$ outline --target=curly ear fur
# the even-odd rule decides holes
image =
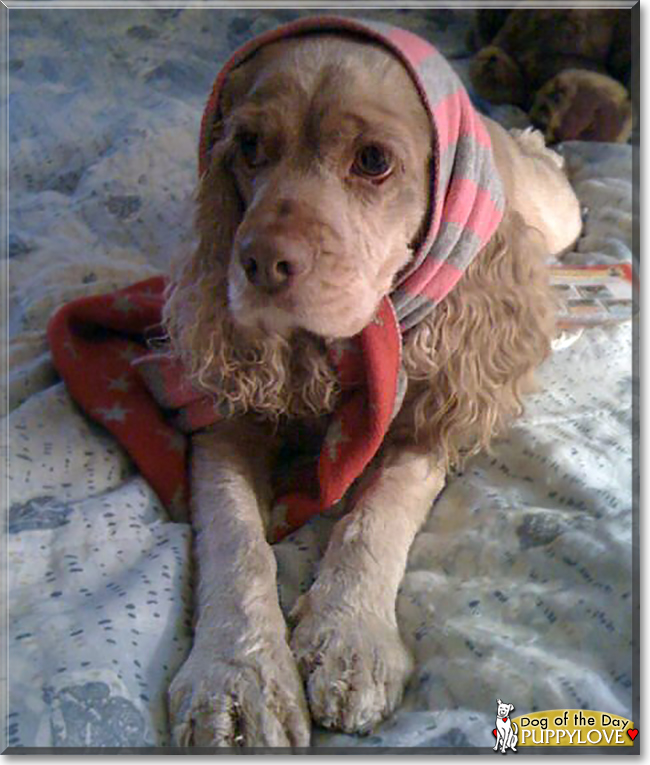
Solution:
[[[228,264],[236,231],[242,215],[241,204],[233,178],[227,166],[225,145],[215,144],[210,169],[200,182],[197,199],[198,205],[196,224],[199,234],[199,244],[193,256],[182,261],[173,269],[163,319],[174,353],[183,361],[194,384],[213,395],[216,403],[227,416],[254,411],[276,421],[281,416],[318,416],[333,410],[339,393],[339,383],[324,351],[323,342],[304,332],[298,332],[288,341],[276,335],[258,335],[235,325],[228,310],[227,278]]]
[[[548,354],[555,327],[555,303],[548,285],[544,242],[538,232],[526,225],[518,213],[508,210],[500,227],[492,239],[470,266],[456,287],[436,308],[432,315],[404,338],[404,364],[410,379],[407,398],[395,426],[397,438],[415,439],[419,445],[438,452],[446,466],[461,466],[463,458],[488,447],[491,440],[522,408],[522,395],[531,385],[533,371]]]

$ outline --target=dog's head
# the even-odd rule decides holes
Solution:
[[[504,703],[499,699],[497,699],[497,717],[501,718],[505,718],[509,716],[510,712],[514,710],[515,708],[513,704]]]
[[[501,219],[500,183],[492,171],[489,137],[453,70],[429,44],[399,29],[387,35],[349,21],[330,19],[260,37],[235,55],[218,76],[202,122],[197,224],[200,243],[192,258],[182,262],[172,282],[164,318],[173,345],[195,381],[244,408],[284,410],[292,389],[311,400],[309,411],[322,412],[316,401],[332,389],[332,369],[322,362],[324,346],[330,341],[353,337],[370,324],[382,300],[391,293],[401,323],[422,316],[452,287]]]
[[[398,61],[378,46],[335,35],[320,35],[270,43],[231,73],[223,86],[218,117],[214,124],[209,165],[200,184],[199,236],[215,243],[219,257],[227,271],[228,306],[233,320],[240,326],[286,336],[294,329],[304,329],[323,337],[340,338],[354,335],[370,322],[382,297],[390,291],[396,275],[408,262],[428,206],[429,168],[431,133],[428,117],[409,75]]]

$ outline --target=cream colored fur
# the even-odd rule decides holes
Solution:
[[[411,543],[444,485],[447,468],[488,442],[521,408],[521,396],[533,370],[547,354],[553,333],[553,300],[545,278],[544,258],[569,247],[580,232],[579,208],[557,158],[533,132],[512,136],[489,122],[497,164],[507,190],[507,211],[499,231],[452,293],[404,342],[410,392],[385,444],[333,532],[313,585],[294,607],[290,634],[278,605],[275,557],[264,536],[272,517],[270,479],[281,442],[303,431],[322,434],[322,416],[333,410],[340,394],[325,352],[331,339],[353,336],[367,321],[415,246],[427,207],[430,138],[426,117],[408,77],[392,58],[374,46],[336,38],[278,43],[263,50],[231,77],[210,171],[202,181],[198,201],[199,247],[176,271],[165,316],[173,348],[191,369],[196,381],[230,409],[233,417],[194,438],[192,463],[193,521],[196,534],[196,629],[193,650],[170,687],[169,702],[174,741],[181,745],[308,746],[311,722],[350,732],[366,731],[390,714],[400,701],[412,662],[399,634],[394,605]],[[249,241],[275,244],[278,235],[295,248],[306,270],[289,292],[267,295],[248,282],[239,256]],[[400,164],[387,182],[373,186],[348,174],[359,135],[393,144]],[[232,141],[238,119],[250,130],[273,128],[260,166],[246,168]]]

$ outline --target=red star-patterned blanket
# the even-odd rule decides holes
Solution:
[[[179,364],[169,356],[148,353],[148,342],[159,335],[165,283],[162,277],[147,280],[111,294],[82,298],[66,305],[56,313],[48,325],[48,335],[56,368],[65,381],[71,395],[91,417],[107,428],[128,452],[145,478],[149,481],[174,518],[181,518],[188,497],[185,432],[194,432],[219,420],[210,397],[189,385]],[[383,301],[371,325],[356,339],[335,346],[331,355],[344,391],[342,404],[330,423],[317,467],[317,475],[300,475],[298,485],[316,487],[312,493],[297,490],[276,499],[277,522],[270,533],[274,542],[304,523],[309,517],[337,502],[377,452],[393,416],[398,395],[400,339],[397,321],[389,299]]]
[[[111,294],[87,297],[68,303],[55,314],[48,325],[48,335],[54,363],[73,398],[89,416],[103,425],[117,438],[175,518],[181,518],[187,496],[185,459],[186,439],[171,424],[132,362],[148,352],[147,340],[160,332],[160,321],[165,281],[162,277],[156,277]]]

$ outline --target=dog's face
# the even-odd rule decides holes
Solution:
[[[203,181],[201,220],[211,218],[205,205],[218,204],[225,184],[237,200],[232,241],[226,244],[228,307],[236,325],[271,334],[287,335],[300,328],[325,338],[342,338],[354,335],[370,322],[382,298],[391,290],[397,274],[409,262],[427,215],[431,137],[430,122],[411,79],[400,63],[380,47],[337,36],[322,35],[268,44],[229,76],[221,100],[221,112],[210,168]]]
[[[509,716],[510,712],[514,710],[514,705],[506,703],[501,702],[501,700],[497,700],[497,718],[505,718]]]

